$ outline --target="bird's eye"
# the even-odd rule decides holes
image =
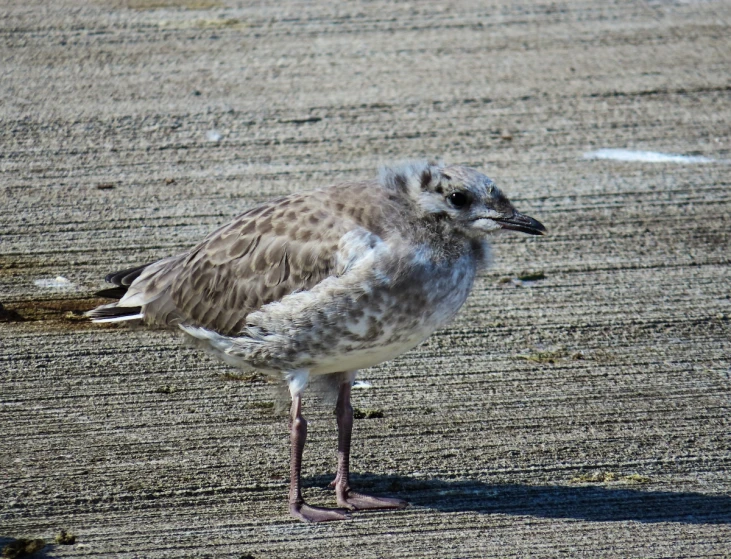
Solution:
[[[467,207],[471,202],[470,197],[465,193],[457,191],[452,193],[447,197],[451,205],[456,208],[461,209]]]

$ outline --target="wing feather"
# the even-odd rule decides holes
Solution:
[[[277,199],[246,212],[210,235],[198,245],[148,276],[142,275],[145,285],[131,285],[139,292],[149,292],[150,303],[143,309],[147,321],[168,325],[183,323],[216,331],[225,335],[239,332],[244,326],[248,314],[295,291],[308,290],[331,275],[338,275],[343,262],[338,252],[341,239],[349,232],[365,226],[352,218],[343,204],[327,204],[330,194],[324,190]],[[363,204],[362,196],[354,205]]]

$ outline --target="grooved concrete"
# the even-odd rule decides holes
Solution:
[[[48,557],[527,557],[727,557],[731,548],[731,438],[729,434],[731,330],[729,288],[731,60],[729,2],[409,3],[280,2],[273,6],[214,0],[29,1],[6,4],[0,17],[0,304],[0,545],[22,537],[51,539],[63,527],[77,535],[77,544],[45,547]],[[262,379],[235,379],[232,370],[184,346],[173,334],[88,325],[78,315],[98,302],[91,296],[107,272],[180,251],[246,207],[275,195],[373,174],[379,163],[426,155],[479,167],[498,182],[521,209],[548,225],[551,237],[504,236],[495,241],[495,262],[454,324],[405,356],[361,375],[373,388],[354,392],[357,407],[382,410],[383,418],[356,420],[353,461],[359,486],[409,499],[414,506],[400,512],[356,514],[351,522],[307,527],[289,519],[286,510],[288,447],[286,419],[274,412],[275,395]],[[311,425],[305,460],[309,499],[318,504],[335,502],[326,485],[335,465],[335,427],[330,405],[311,398],[305,405]],[[584,159],[582,153],[602,148],[625,148],[704,156],[716,160],[705,164],[624,162]],[[73,284],[53,288],[33,284],[58,276]],[[543,272],[546,278],[527,283],[516,279],[522,272]]]

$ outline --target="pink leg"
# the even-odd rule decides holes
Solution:
[[[357,493],[351,490],[349,476],[349,460],[353,419],[353,410],[350,402],[351,390],[351,381],[343,381],[340,387],[336,408],[338,431],[338,462],[336,478],[330,485],[335,487],[337,502],[339,506],[352,510],[381,509],[394,509],[407,507],[408,503],[400,499],[373,496]]]
[[[348,519],[347,509],[334,509],[311,506],[305,503],[301,493],[301,472],[302,456],[307,434],[307,423],[301,413],[301,395],[297,394],[292,397],[291,418],[291,431],[290,435],[291,449],[290,478],[289,504],[290,512],[293,516],[307,522],[319,522]]]

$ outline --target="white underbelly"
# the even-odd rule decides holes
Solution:
[[[353,371],[371,367],[390,360],[415,347],[430,334],[427,334],[393,343],[387,343],[383,345],[359,349],[352,349],[337,355],[327,356],[318,360],[310,369],[310,373],[316,375],[323,375],[346,371]]]
[[[398,301],[393,301],[391,308],[385,315],[391,319],[379,316],[381,331],[377,339],[371,339],[361,344],[349,342],[346,337],[337,344],[332,353],[318,356],[314,364],[310,366],[310,372],[315,375],[328,374],[344,371],[352,371],[374,366],[394,358],[414,348],[427,338],[435,331],[449,323],[466,299],[471,282],[465,282],[465,285],[460,285],[446,293],[435,294],[436,300],[426,308],[422,308],[419,318],[415,320],[413,316],[404,315]],[[360,322],[348,324],[345,329],[357,335],[364,335],[364,318]]]

